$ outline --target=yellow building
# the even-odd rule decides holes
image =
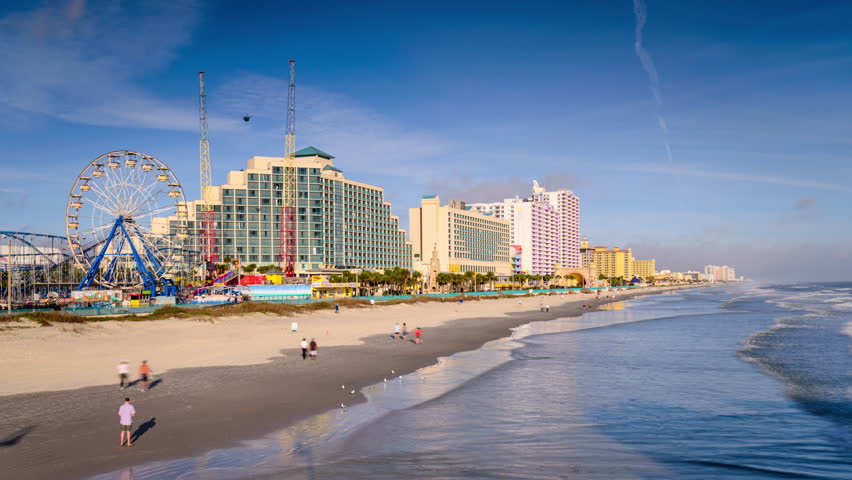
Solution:
[[[633,275],[643,280],[654,276],[655,272],[655,259],[648,260],[633,260]]]
[[[634,261],[631,248],[624,250],[617,248],[608,249],[607,247],[599,246],[593,248],[593,262],[598,273],[603,275],[608,278],[615,277],[621,277],[625,280],[629,281],[633,276]]]
[[[492,215],[480,213],[470,209],[462,201],[451,201],[449,205],[440,206],[440,198],[436,195],[423,196],[421,207],[409,209],[410,234],[415,268],[425,275],[430,272],[432,252],[436,251],[439,272],[462,273],[469,271],[484,274],[490,271],[497,275],[508,275],[512,273],[512,265],[510,255],[510,222]]]

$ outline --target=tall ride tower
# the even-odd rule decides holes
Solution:
[[[211,199],[212,179],[209,144],[207,130],[206,100],[204,78],[205,71],[200,71],[199,75],[200,97],[200,123],[201,133],[199,149],[200,165],[201,207],[200,211],[199,224],[201,235],[201,253],[205,264],[208,280],[215,278],[215,268],[218,257],[218,250],[215,214]]]
[[[285,138],[282,199],[279,222],[278,253],[279,268],[283,270],[284,274],[289,277],[295,276],[295,264],[297,248],[297,231],[298,227],[296,218],[297,202],[296,196],[297,180],[297,175],[295,155],[295,60],[289,60],[289,81],[287,119],[287,126]]]

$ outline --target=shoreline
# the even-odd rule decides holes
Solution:
[[[467,314],[424,329],[424,344],[416,346],[381,333],[359,338],[361,343],[321,348],[318,361],[302,360],[293,345],[263,363],[171,369],[157,378],[162,382],[147,393],[128,392],[137,409],[136,427],[145,423],[149,427],[133,449],[118,448],[113,413],[125,395],[114,386],[91,386],[74,390],[26,393],[0,397],[0,442],[24,433],[10,448],[0,449],[0,463],[14,466],[7,472],[15,478],[43,478],[53,476],[80,478],[153,461],[187,457],[212,449],[239,445],[242,440],[260,437],[312,416],[336,408],[342,400],[348,405],[365,401],[360,388],[382,381],[393,367],[399,376],[435,363],[437,359],[457,352],[477,349],[489,341],[506,337],[512,328],[531,322],[580,315],[586,312],[580,305],[594,298],[590,295],[540,297],[551,301],[551,312],[534,311],[539,298],[527,297],[523,309],[513,308],[518,299],[469,301],[463,305],[440,303],[433,310],[466,310]],[[477,307],[499,302],[505,310],[503,317],[479,316]],[[679,290],[675,288],[657,288],[622,294],[615,301]],[[409,309],[388,307],[386,313],[411,313]],[[597,305],[611,303],[602,299]],[[345,322],[342,315],[334,320]]]

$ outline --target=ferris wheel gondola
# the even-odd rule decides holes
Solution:
[[[153,296],[172,289],[171,273],[176,261],[175,256],[187,234],[187,203],[180,183],[171,169],[155,157],[127,150],[119,150],[102,155],[88,164],[75,181],[68,198],[66,209],[66,229],[69,246],[77,264],[87,272],[79,288],[85,288],[96,284],[106,288],[149,289]],[[172,217],[170,222],[155,225],[154,219]]]

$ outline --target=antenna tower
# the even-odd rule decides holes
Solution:
[[[218,259],[218,250],[215,211],[210,199],[212,184],[212,179],[209,144],[207,130],[206,98],[204,80],[205,71],[200,71],[199,75],[200,97],[200,123],[201,133],[199,151],[200,157],[201,203],[199,225],[202,257],[205,263],[208,281],[215,277],[215,266]]]
[[[289,60],[289,81],[287,119],[287,126],[285,138],[284,167],[282,199],[279,222],[278,262],[285,275],[289,277],[295,276],[295,265],[297,246],[296,238],[298,225],[296,220],[297,198],[296,200],[297,178],[295,151],[295,60]]]

